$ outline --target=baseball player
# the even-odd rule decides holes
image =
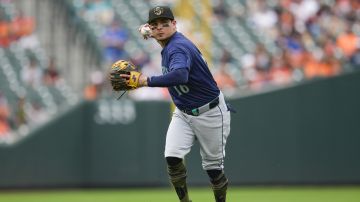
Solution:
[[[224,97],[217,85],[201,53],[195,45],[181,33],[177,31],[177,23],[170,8],[165,6],[158,6],[149,10],[149,14],[148,23],[140,27],[140,31],[143,35],[145,39],[154,38],[163,48],[161,52],[162,60],[162,69],[163,75],[148,77],[141,74],[139,77],[139,87],[145,86],[154,87],[167,87],[176,106],[166,137],[165,156],[168,167],[167,171],[171,182],[172,183],[181,202],[190,202],[186,182],[187,172],[183,159],[190,152],[195,140],[199,141],[202,160],[202,166],[210,178],[216,202],[225,202],[228,180],[224,174],[224,167],[225,147],[227,138],[230,132],[230,112],[225,102]],[[151,30],[150,32],[144,31],[147,26]],[[129,79],[129,75],[122,75],[122,77]]]

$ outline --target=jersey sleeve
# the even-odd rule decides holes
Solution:
[[[147,81],[149,87],[168,87],[185,84],[188,82],[188,78],[189,74],[188,69],[184,68],[179,68],[172,71],[171,71],[168,73],[160,76],[156,76],[148,77]]]
[[[189,52],[189,51],[182,47],[176,47],[176,48],[170,51],[170,60],[169,67],[170,71],[172,71],[179,68],[186,68],[189,70],[190,70],[191,62],[191,56]]]

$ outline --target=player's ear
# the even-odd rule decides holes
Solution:
[[[177,25],[176,27],[177,24],[177,21],[175,20],[171,20],[171,23],[175,30],[177,29]]]

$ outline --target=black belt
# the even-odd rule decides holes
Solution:
[[[219,97],[216,98],[210,102],[200,107],[189,110],[180,110],[183,112],[189,115],[196,116],[198,116],[203,113],[215,107],[219,104]]]

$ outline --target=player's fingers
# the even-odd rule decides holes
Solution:
[[[120,77],[127,79],[131,78],[130,77],[130,75],[126,74],[120,74]]]

